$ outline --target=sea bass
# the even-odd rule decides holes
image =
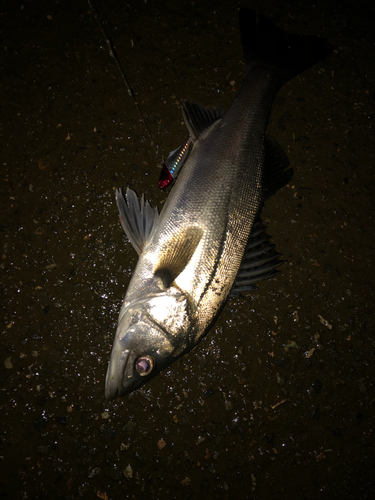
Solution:
[[[222,309],[230,293],[235,294],[252,289],[257,281],[275,275],[281,262],[260,218],[261,209],[265,200],[290,180],[292,173],[288,160],[278,144],[266,132],[271,106],[277,92],[286,81],[319,61],[330,52],[329,44],[317,37],[286,34],[265,17],[247,9],[241,9],[239,15],[240,33],[247,69],[245,80],[236,98],[226,113],[186,102],[183,108],[183,115],[192,144],[188,158],[184,157],[181,172],[160,214],[128,187],[125,196],[120,189],[115,192],[122,225],[139,258],[121,309],[105,383],[105,395],[110,400],[134,391],[191,349],[205,336]]]

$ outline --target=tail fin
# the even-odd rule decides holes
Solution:
[[[239,19],[241,40],[248,71],[258,66],[266,66],[274,68],[281,76],[283,81],[287,81],[315,64],[331,53],[332,48],[324,39],[314,36],[291,35],[279,28],[263,15],[257,13],[253,10],[242,8],[239,14]]]

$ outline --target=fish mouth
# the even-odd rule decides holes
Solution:
[[[126,391],[123,385],[123,378],[130,356],[130,350],[123,350],[114,356],[112,356],[107,370],[105,385],[105,397],[109,400],[113,400],[117,396],[121,396],[125,395]]]

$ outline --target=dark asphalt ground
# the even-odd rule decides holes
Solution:
[[[0,499],[202,499],[371,499],[375,488],[374,416],[375,412],[374,258],[374,6],[369,2],[274,2],[190,2],[97,0],[95,4],[139,105],[129,93],[88,3],[84,1],[48,1],[2,2],[0,13],[2,43],[0,48],[1,172],[1,293],[3,314],[0,368],[1,452]],[[236,16],[240,5],[258,9],[287,31],[325,36],[335,48],[331,56],[286,85],[275,99],[269,130],[287,153],[295,172],[293,180],[269,201],[263,214],[278,249],[288,261],[275,279],[259,284],[259,292],[229,302],[211,332],[197,348],[131,396],[108,403],[104,397],[104,380],[119,309],[137,257],[120,228],[113,188],[128,185],[160,207],[168,194],[157,189],[161,158],[187,138],[180,107],[185,98],[204,105],[229,107],[245,75]]]

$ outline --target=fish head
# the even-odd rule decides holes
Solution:
[[[137,389],[147,382],[188,350],[187,346],[191,321],[191,315],[188,310],[188,301],[181,296],[177,297],[169,294],[160,294],[129,306],[120,313],[119,323],[113,345],[105,383],[105,395],[107,399],[111,400],[118,396],[123,396]]]

